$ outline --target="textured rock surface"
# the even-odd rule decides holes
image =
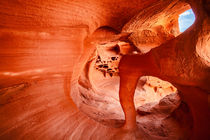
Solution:
[[[127,140],[134,139],[166,139],[209,139],[209,119],[208,98],[210,78],[209,9],[209,0],[135,0],[131,2],[126,0],[58,0],[1,0],[0,5],[0,134],[0,139],[4,140],[23,139],[50,139],[91,140],[106,139],[123,139]],[[181,35],[178,28],[178,15],[191,7],[196,15],[196,23]],[[99,55],[102,62],[96,63]],[[133,103],[133,95],[135,91],[135,98]],[[102,64],[102,68],[97,68]]]

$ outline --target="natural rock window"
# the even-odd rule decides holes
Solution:
[[[210,7],[209,0],[85,0],[0,0],[0,140],[104,140],[210,140],[209,108],[210,82]],[[193,11],[197,21],[185,31],[189,18]],[[184,24],[179,27],[179,14]],[[192,11],[183,12],[192,8]]]
[[[124,121],[125,121],[123,112],[120,105],[119,92],[120,81],[119,72],[119,63],[123,56],[128,55],[135,55],[140,54],[140,50],[131,43],[127,38],[130,35],[121,33],[114,33],[113,29],[105,27],[101,27],[94,32],[90,40],[95,47],[94,51],[87,62],[79,79],[78,83],[78,92],[72,92],[72,96],[75,102],[79,108],[81,110],[90,117],[95,120],[110,127],[118,127],[122,126]],[[156,77],[150,76],[142,76],[138,81],[137,87],[135,91],[134,102],[136,108],[137,114],[137,123],[144,125],[146,127],[151,127],[147,123],[154,125],[157,122],[153,119],[150,119],[150,117],[155,117],[160,119],[164,119],[170,114],[172,110],[176,109],[180,103],[180,99],[177,93],[177,89],[171,84]],[[157,124],[155,129],[168,129],[166,128],[161,128],[162,121],[158,126]],[[145,131],[150,131],[149,128],[145,128]],[[157,116],[162,114],[160,118]],[[164,109],[168,110],[165,113]],[[142,120],[141,117],[146,117]],[[164,131],[163,135],[166,135]],[[169,122],[163,122],[166,123],[171,123]]]
[[[183,32],[187,29],[193,24],[195,20],[195,16],[191,8],[190,10],[188,10],[179,15],[179,26],[180,32]]]

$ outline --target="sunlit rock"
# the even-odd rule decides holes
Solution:
[[[84,140],[134,140],[139,139],[154,140],[209,139],[209,114],[208,101],[210,89],[209,17],[209,4],[207,0],[135,0],[131,2],[126,0],[107,1],[90,0],[86,1],[82,0],[71,1],[61,0],[44,1],[40,0],[29,1],[25,0],[1,0],[0,5],[0,107],[0,139],[5,140],[27,139],[50,140],[55,139]],[[195,14],[196,19],[193,25],[184,32],[180,33],[178,22],[178,15],[191,8]]]

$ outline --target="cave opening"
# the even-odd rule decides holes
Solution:
[[[178,21],[179,23],[179,28],[180,32],[184,32],[186,30],[193,24],[195,20],[195,16],[192,9],[190,9],[180,14],[179,17]]]

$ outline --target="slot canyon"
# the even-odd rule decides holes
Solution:
[[[210,0],[204,0],[73,0],[0,0],[0,140],[210,140],[210,95]],[[195,22],[186,30],[182,33],[179,28],[179,15],[191,8],[195,15]]]

